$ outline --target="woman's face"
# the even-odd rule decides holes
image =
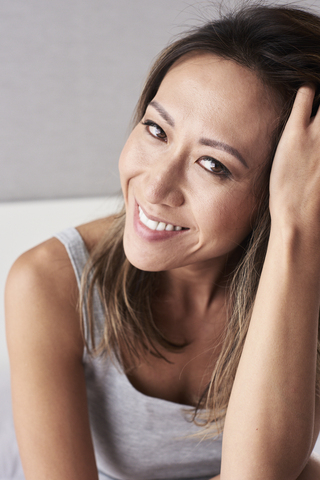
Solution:
[[[270,139],[277,117],[276,109],[270,93],[253,72],[231,61],[206,53],[184,56],[174,64],[165,77],[156,95],[149,105],[142,120],[133,130],[122,151],[119,164],[122,188],[126,205],[126,220],[124,238],[124,248],[129,261],[138,268],[148,271],[169,270],[189,265],[205,267],[218,261],[224,261],[239,245],[250,232],[256,203],[253,193],[254,180],[270,149]]]

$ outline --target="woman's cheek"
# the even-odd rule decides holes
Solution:
[[[125,176],[128,169],[128,167],[130,163],[129,159],[130,157],[130,137],[129,137],[122,150],[119,159],[119,168],[120,176]]]
[[[128,139],[120,155],[119,162],[119,168],[121,183],[124,181],[128,181],[129,179],[134,177],[143,172],[143,170],[147,165],[148,153],[145,147],[142,142],[135,138],[134,131]]]
[[[250,192],[238,191],[231,189],[226,195],[225,200],[217,203],[215,209],[216,223],[217,229],[226,234],[226,239],[229,239],[231,243],[241,243],[245,237],[249,234],[252,229],[252,222],[254,214],[254,203]]]
[[[133,154],[132,148],[130,148],[130,143],[128,139],[121,153],[119,160],[119,169],[121,185],[124,196],[126,199],[126,192],[128,184],[131,178],[136,175],[135,169],[136,171],[136,165],[135,158]]]

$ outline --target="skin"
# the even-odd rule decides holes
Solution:
[[[236,470],[236,461],[240,462],[242,471],[237,478],[256,479],[259,471],[265,471],[265,478],[312,479],[320,477],[319,463],[308,460],[319,431],[319,398],[315,399],[315,384],[320,282],[319,273],[320,259],[318,244],[320,231],[318,224],[320,202],[319,191],[320,168],[319,161],[320,143],[319,138],[320,114],[310,120],[314,91],[310,85],[299,89],[292,112],[276,153],[270,178],[270,195],[271,231],[267,254],[254,307],[248,334],[231,395],[226,422],[224,450],[225,460],[222,465],[221,478],[230,479]],[[250,464],[239,448],[240,436],[255,460]],[[293,436],[288,443],[287,431]],[[250,392],[249,399],[245,391]]]
[[[256,204],[252,189],[257,173],[269,153],[270,135],[277,119],[277,107],[272,96],[252,72],[232,62],[207,54],[189,56],[176,63],[166,76],[155,98],[157,108],[149,106],[143,121],[150,120],[148,125],[139,124],[129,137],[120,158],[121,179],[127,211],[124,245],[129,260],[140,269],[161,271],[160,303],[154,305],[156,322],[170,339],[189,343],[182,354],[169,354],[172,365],[153,358],[131,373],[130,380],[142,393],[182,403],[192,403],[201,390],[201,379],[210,358],[206,355],[209,337],[212,343],[218,339],[225,325],[225,276],[237,256],[239,244],[249,232]],[[320,143],[319,136],[320,114],[310,122],[311,105],[314,93],[311,87],[304,87],[298,93],[292,114],[278,148],[272,171],[270,208],[272,221],[270,240],[249,330],[230,399],[224,433],[220,480],[314,480],[320,476],[320,465],[310,455],[319,431],[319,408],[315,396],[315,372],[320,283],[319,223]],[[13,401],[17,432],[26,479],[75,480],[98,480],[90,435],[81,359],[83,346],[80,334],[76,307],[77,288],[72,269],[64,248],[57,240],[52,239],[25,254],[16,262],[9,276],[6,293],[7,336],[12,368]],[[160,240],[141,225],[135,216],[137,201],[148,216],[188,228]],[[90,251],[109,224],[106,220],[78,227]],[[201,138],[224,142],[240,153],[248,168],[228,150],[201,144]],[[227,177],[221,175],[222,164],[231,174]]]
[[[203,54],[179,61],[167,74],[144,117],[131,134],[122,152],[119,164],[122,187],[126,204],[127,216],[124,243],[126,255],[135,266],[144,270],[171,271],[177,269],[183,278],[199,271],[199,276],[206,275],[212,284],[225,263],[227,257],[250,232],[256,200],[253,195],[253,183],[258,170],[268,155],[271,132],[277,117],[276,109],[270,101],[270,95],[254,74],[230,61],[223,60],[210,54]],[[147,215],[162,219],[167,223],[188,227],[188,230],[167,241],[152,242],[137,233],[133,224],[135,201],[141,206]],[[200,144],[203,138],[225,143],[237,150],[245,160],[247,167],[235,156],[219,148]],[[153,105],[155,102],[170,115],[175,124],[171,126]],[[158,126],[142,125],[145,121],[153,121]],[[222,164],[230,172],[229,177],[223,174]],[[233,80],[237,76],[236,88]],[[214,159],[221,164],[214,165]]]

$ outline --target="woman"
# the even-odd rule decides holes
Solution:
[[[126,212],[63,232],[22,256],[14,265],[8,278],[6,298],[8,342],[12,368],[13,402],[17,434],[26,479],[72,480],[114,478],[124,479],[187,478],[314,480],[320,477],[320,462],[311,455],[320,427],[317,357],[319,320],[320,150],[320,116],[318,112],[320,77],[320,17],[294,8],[253,6],[197,29],[168,47],[158,59],[149,76],[137,108],[135,126],[120,156],[120,173]],[[81,305],[78,309],[81,276]]]

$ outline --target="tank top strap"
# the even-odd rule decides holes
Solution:
[[[71,227],[55,234],[54,236],[64,245],[66,249],[75,273],[76,278],[79,289],[81,282],[81,277],[85,266],[89,258],[89,254],[85,244],[80,234],[76,228]]]
[[[79,290],[81,286],[81,278],[86,264],[89,258],[89,253],[85,244],[80,234],[76,228],[71,227],[59,232],[54,235],[65,247],[74,271]],[[98,344],[104,329],[105,315],[103,305],[96,287],[93,290],[93,300],[92,304],[93,316],[95,320],[94,327],[95,343]],[[85,328],[84,335],[89,345],[92,345],[91,337],[88,326],[88,317],[86,309],[84,307],[83,313]]]

